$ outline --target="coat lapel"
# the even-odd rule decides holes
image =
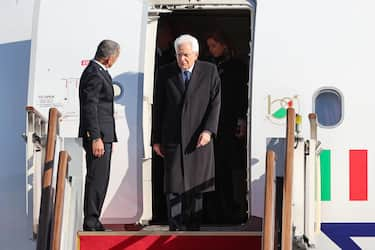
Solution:
[[[176,64],[175,73],[173,76],[172,81],[177,89],[178,89],[182,96],[183,94],[184,96],[185,89],[184,82],[182,78],[181,72],[178,66]]]

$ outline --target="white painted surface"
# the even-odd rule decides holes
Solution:
[[[142,213],[141,162],[143,155],[142,125],[143,77],[145,32],[147,13],[145,2],[139,0],[123,2],[113,0],[105,2],[88,0],[82,1],[71,0],[62,2],[48,1],[38,1],[34,23],[33,39],[28,104],[34,106],[45,115],[50,107],[57,107],[62,114],[61,133],[62,137],[74,137],[78,136],[79,110],[78,89],[80,76],[84,68],[82,61],[92,59],[100,41],[104,39],[111,39],[120,43],[121,53],[117,62],[110,70],[113,80],[119,83],[123,93],[116,99],[115,110],[116,128],[119,142],[114,145],[109,188],[104,205],[102,215],[104,223],[129,223],[136,222]]]
[[[158,17],[154,16],[149,18],[147,24],[146,42],[145,55],[145,63],[144,70],[143,103],[143,115],[142,119],[144,154],[144,159],[143,157],[142,162],[143,198],[143,211],[141,219],[140,217],[141,222],[148,223],[152,218],[152,193],[152,156],[151,137],[152,113],[153,90],[154,84],[155,52],[156,46],[156,36],[158,20]]]
[[[305,209],[304,205],[305,195],[305,180],[304,175],[305,177],[304,160],[304,139],[299,137],[297,147],[294,151],[293,171],[292,188],[293,191],[292,196],[292,221],[296,236],[303,236],[304,232],[304,221]]]
[[[4,43],[8,43],[17,41],[30,40],[31,38],[32,19],[33,11],[34,0],[2,0],[0,3],[0,22],[1,26],[0,31],[0,44]]]
[[[375,80],[373,72],[373,59],[375,55],[375,34],[373,30],[374,17],[373,12],[375,5],[374,1],[340,1],[336,0],[328,1],[258,0],[255,35],[253,93],[252,134],[251,142],[252,158],[260,160],[252,168],[252,189],[257,190],[257,185],[263,185],[265,147],[267,137],[279,137],[284,135],[285,127],[271,122],[266,116],[266,99],[269,94],[275,99],[297,95],[300,103],[298,112],[304,117],[302,126],[304,136],[308,135],[308,113],[313,112],[312,99],[318,88],[332,86],[340,90],[344,98],[344,120],[338,127],[330,129],[318,128],[318,138],[322,143],[322,149],[331,149],[332,155],[331,182],[332,200],[322,202],[321,217],[322,222],[374,222],[375,192],[375,182],[368,181],[368,201],[349,201],[349,149],[368,149],[368,178],[374,176],[375,166],[373,161],[375,152],[375,142],[367,138],[373,129],[374,119],[369,108],[373,99],[373,92],[368,90]],[[263,192],[252,192],[252,215],[263,216]],[[324,246],[320,249],[331,249]]]
[[[298,112],[303,116],[303,136],[309,132],[307,114],[313,111],[312,97],[319,88],[326,86],[334,86],[344,94],[344,119],[341,125],[333,129],[318,128],[318,136],[323,148],[332,150],[332,201],[322,203],[322,222],[374,222],[373,211],[375,204],[375,182],[368,181],[368,201],[360,202],[349,201],[348,149],[368,149],[368,175],[370,179],[375,173],[373,158],[375,147],[374,142],[368,139],[375,120],[368,114],[373,95],[369,89],[374,82],[373,65],[375,37],[373,30],[373,11],[375,4],[370,0],[350,1],[331,1],[261,0],[257,7],[252,96],[251,139],[252,161],[252,215],[263,216],[263,179],[267,138],[284,136],[285,128],[267,118],[266,107],[268,94],[274,99],[298,95]],[[142,73],[142,36],[137,28],[145,26],[134,14],[143,8],[143,1],[128,1],[134,8],[113,8],[110,2],[99,9],[105,13],[113,14],[112,22],[98,21],[93,13],[95,1],[71,1],[60,3],[40,0],[35,15],[31,70],[28,105],[42,106],[40,96],[57,93],[54,102],[65,114],[63,133],[76,136],[77,98],[73,95],[76,81],[83,69],[80,65],[81,60],[92,58],[97,44],[104,36],[120,41],[123,50],[118,62],[111,71],[114,78],[124,84],[125,95],[116,105],[119,130],[124,131],[120,138],[126,144],[115,145],[114,161],[121,162],[117,166],[119,175],[111,178],[111,192],[115,193],[119,190],[125,190],[125,194],[110,196],[106,206],[106,217],[108,222],[121,218],[125,221],[135,220],[140,213],[139,178],[140,161],[137,157],[127,159],[127,155],[142,156],[142,146],[139,129],[140,113],[128,113],[134,109],[138,110],[142,90],[138,84]],[[33,1],[21,0],[3,0],[0,5],[0,44],[31,39],[31,17],[33,13]],[[24,86],[16,79],[26,73],[26,68],[21,72],[16,64],[11,72],[17,78],[1,77],[2,86],[9,86],[2,99],[13,107],[21,106],[25,97],[18,96],[15,88]],[[17,186],[25,180],[21,169],[8,169],[1,177]],[[320,249],[338,249],[323,233],[317,237]],[[364,249],[371,249],[373,238],[359,238],[354,240]],[[7,147],[6,154],[25,152],[16,143]],[[1,187],[9,204],[14,204],[7,184]],[[27,235],[27,225],[20,225],[15,229],[23,236]],[[11,191],[23,197],[23,188]],[[19,241],[20,250],[31,244]],[[19,129],[14,126],[13,134],[19,134]],[[24,204],[16,203],[20,207],[24,212]],[[14,164],[14,160],[9,160],[6,165]],[[44,34],[49,34],[48,39],[42,39]],[[6,122],[1,127],[8,129]],[[111,205],[120,211],[111,210]],[[2,214],[9,211],[1,208]],[[12,96],[12,100],[7,99],[7,95]],[[18,62],[23,61],[20,54]],[[68,80],[64,86],[63,78]],[[6,241],[2,241],[6,250]],[[21,115],[24,110],[17,110]],[[13,124],[20,124],[16,119]],[[137,204],[127,209],[130,204]],[[125,213],[128,219],[122,218]]]

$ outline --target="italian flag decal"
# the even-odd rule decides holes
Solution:
[[[367,201],[368,197],[368,150],[349,150],[349,200],[354,201]],[[320,154],[320,168],[321,174],[320,178],[321,182],[321,201],[331,201],[331,167],[332,169],[331,160],[331,150],[322,150]]]

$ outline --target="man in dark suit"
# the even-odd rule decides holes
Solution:
[[[114,106],[113,101],[114,95],[112,83],[112,79],[107,70],[116,62],[120,52],[120,47],[118,43],[110,40],[103,40],[98,46],[94,60],[91,61],[82,74],[79,87],[80,114],[79,137],[82,137],[83,142],[83,146],[86,152],[86,164],[87,170],[85,186],[84,203],[84,218],[83,229],[86,231],[104,231],[105,229],[99,219],[107,190],[109,179],[112,147],[112,143],[117,141],[115,129],[114,112]]]
[[[220,79],[215,65],[207,62],[198,61],[199,45],[197,39],[189,35],[182,35],[175,40],[175,48],[177,61],[167,65],[160,69],[155,87],[153,109],[152,145],[155,152],[164,159],[164,188],[167,195],[168,218],[170,230],[200,230],[200,218],[202,207],[202,193],[214,190],[214,172],[215,168],[212,138],[217,131],[220,108]]]

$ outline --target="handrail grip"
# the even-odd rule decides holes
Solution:
[[[59,111],[55,108],[51,108],[49,112],[48,130],[47,135],[47,142],[45,160],[45,165],[43,177],[43,188],[47,187],[52,185],[52,175],[53,171],[52,166],[53,165],[49,166],[52,162],[53,163],[55,152],[56,134],[57,136],[59,128],[58,123],[58,118],[62,116],[61,115]]]
[[[66,176],[67,178],[68,162],[70,161],[70,157],[67,151],[60,151],[59,156],[58,168],[57,179],[56,190],[55,205],[53,222],[52,245],[52,250],[59,250],[60,248],[61,238],[62,222],[64,203],[65,182]]]
[[[42,192],[40,210],[39,225],[36,250],[50,250],[50,238],[51,226],[53,203],[53,189],[52,184],[54,159],[55,151],[56,137],[58,133],[59,127],[58,121],[61,116],[60,112],[55,108],[50,108],[49,113],[47,140],[45,155],[45,160],[43,173],[42,186]]]
[[[276,197],[275,190],[275,152],[268,149],[266,159],[266,172],[265,195],[264,217],[263,226],[263,235],[262,250],[273,250],[275,241],[275,195]]]
[[[292,250],[292,197],[293,175],[293,164],[295,137],[295,122],[296,116],[294,108],[288,108],[287,113],[287,118],[286,141],[286,147],[285,170],[284,178],[283,195],[282,218],[282,250]]]

